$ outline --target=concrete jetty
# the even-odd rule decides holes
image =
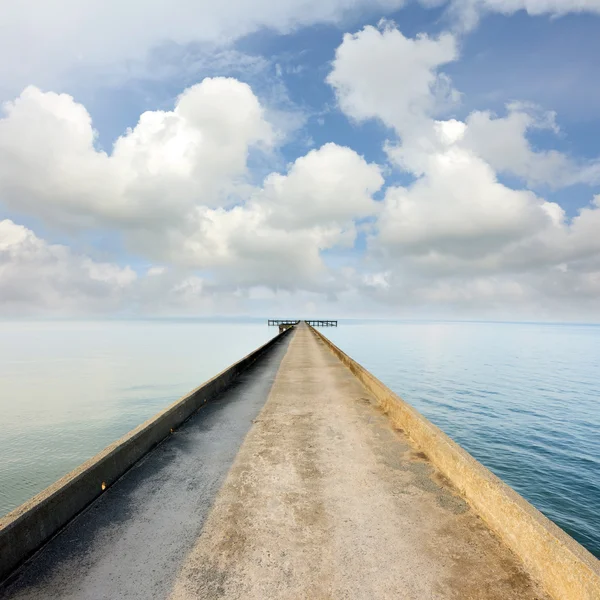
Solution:
[[[13,573],[0,590],[0,598],[21,599],[207,598],[364,599],[394,598],[411,599],[584,600],[600,598],[600,563],[414,410],[307,324],[301,323],[279,335],[269,347],[237,369],[235,377],[204,402],[207,388],[200,387],[201,407],[113,483]],[[27,521],[48,497],[43,494],[0,521],[0,550],[8,531],[27,531]],[[77,487],[77,478],[67,478],[62,485]]]

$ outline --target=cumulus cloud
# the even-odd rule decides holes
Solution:
[[[422,160],[437,149],[444,140],[458,141],[483,159],[498,173],[518,176],[532,186],[541,185],[557,188],[579,183],[594,184],[600,181],[600,161],[576,162],[563,153],[553,150],[535,150],[527,137],[532,130],[547,129],[559,133],[555,113],[530,104],[515,102],[508,105],[506,117],[499,117],[488,111],[473,111],[464,123],[454,120],[433,122],[435,117],[457,103],[461,95],[441,69],[458,58],[456,37],[446,33],[437,38],[420,35],[412,39],[406,37],[390,23],[383,22],[380,28],[366,27],[354,35],[346,34],[342,43],[338,48],[327,80],[335,91],[341,110],[351,119],[359,121],[376,118],[395,131],[402,143],[389,142],[386,149],[396,163],[414,174],[422,173]]]
[[[513,190],[499,183],[489,165],[477,156],[453,145],[444,151],[428,155],[424,175],[408,188],[396,187],[388,188],[384,202],[385,208],[380,217],[380,231],[379,242],[399,249],[403,255],[475,257],[479,259],[513,241],[538,230],[551,226],[553,212],[560,212],[560,207],[545,202],[528,191]]]
[[[136,281],[136,275],[130,268],[93,260],[88,257],[75,255],[67,246],[48,243],[36,236],[32,231],[9,220],[0,220],[0,309],[5,313],[27,313],[32,310],[36,312],[40,311],[74,313],[93,311],[110,312],[121,308],[121,304]]]
[[[528,138],[535,128],[559,133],[555,115],[526,104],[510,104],[504,117],[478,110],[461,121],[447,114],[461,98],[442,69],[459,57],[454,35],[406,37],[389,22],[344,36],[327,79],[335,92],[340,109],[353,121],[377,119],[390,129],[384,148],[391,165],[402,172],[404,184],[384,186],[383,169],[347,147],[328,142],[257,182],[248,168],[250,156],[267,160],[277,152],[278,133],[251,87],[234,79],[209,78],[181,93],[172,110],[147,112],[107,150],[99,148],[89,112],[71,97],[29,87],[14,101],[5,104],[0,122],[0,200],[13,214],[26,213],[63,232],[112,232],[136,260],[148,263],[139,273],[41,240],[32,231],[5,220],[0,231],[0,295],[5,308],[38,306],[72,312],[77,310],[204,311],[233,312],[255,305],[332,306],[337,297],[355,308],[381,301],[389,312],[435,306],[441,311],[510,308],[516,310],[593,310],[600,282],[600,196],[570,219],[559,205],[546,200],[537,186],[564,187],[573,183],[598,181],[597,164],[579,162],[562,153],[536,149]],[[502,182],[502,173],[519,177],[533,189],[514,189]],[[359,232],[368,244],[363,257],[355,247]]]
[[[600,245],[593,231],[599,224],[598,199],[573,219],[568,219],[560,205],[548,201],[527,189],[512,189],[498,180],[498,173],[514,174],[531,184],[561,186],[598,180],[596,164],[579,164],[560,152],[534,150],[526,135],[534,127],[557,131],[555,115],[526,104],[510,104],[507,116],[500,119],[488,112],[473,112],[465,121],[436,119],[440,79],[451,86],[439,69],[457,56],[453,38],[406,38],[387,24],[382,30],[367,28],[353,36],[346,36],[337,53],[328,81],[337,93],[340,107],[352,120],[379,119],[396,133],[384,146],[391,161],[415,179],[409,185],[387,187],[374,231],[369,238],[369,270],[357,277],[356,285],[367,295],[394,306],[418,306],[472,309],[485,306],[495,310],[501,305],[532,309],[541,303],[588,304],[600,276]],[[404,84],[408,72],[415,83]]]
[[[94,130],[87,110],[69,96],[27,88],[16,101],[6,104],[0,124],[0,200],[13,211],[33,215],[58,228],[118,231],[128,250],[154,263],[165,263],[184,270],[208,273],[217,285],[315,291],[332,293],[344,287],[322,260],[322,251],[337,247],[352,247],[356,236],[356,220],[376,214],[379,206],[371,197],[384,185],[379,166],[368,163],[351,149],[330,143],[299,158],[283,173],[270,173],[261,184],[253,184],[248,176],[247,160],[251,151],[271,150],[276,136],[250,87],[233,79],[213,78],[185,90],[172,111],[144,112],[136,126],[117,140],[110,154],[96,148]],[[155,270],[148,276],[162,275]]]
[[[508,114],[504,117],[497,117],[489,111],[475,111],[467,117],[464,143],[490,164],[497,172],[515,175],[523,179],[531,186],[542,184],[557,188],[564,187],[578,183],[593,184],[600,182],[600,161],[576,162],[568,156],[555,150],[535,150],[527,138],[528,132],[535,129],[549,129],[557,133],[559,132],[554,112],[542,111],[538,107],[520,103],[513,103],[507,106]]]
[[[582,277],[593,279],[600,270],[600,242],[594,232],[600,225],[600,206],[598,196],[570,220],[560,205],[548,201],[528,190],[513,189],[499,182],[494,167],[462,142],[468,125],[455,121],[436,122],[423,136],[432,143],[396,147],[389,152],[392,159],[398,152],[403,164],[412,163],[416,181],[405,187],[391,187],[387,189],[379,219],[378,235],[371,238],[372,251],[383,257],[384,264],[392,264],[404,274],[421,280],[426,279],[438,290],[441,280],[459,278],[466,287],[481,277],[503,277],[503,289],[507,288],[511,274],[518,278],[529,272],[536,281],[566,281],[578,271]],[[587,286],[583,285],[570,288],[574,297]],[[488,288],[471,287],[471,296],[478,289]],[[559,287],[552,285],[552,293],[556,293]]]
[[[250,3],[243,0],[216,3],[205,0],[155,0],[151,2],[129,0],[125,6],[116,0],[55,0],[51,3],[40,0],[4,0],[0,6],[0,81],[6,92],[12,95],[29,84],[56,87],[75,69],[85,72],[96,66],[119,69],[145,59],[149,52],[163,44],[178,44],[203,43],[222,48],[249,34],[266,28],[282,33],[288,33],[300,27],[323,23],[341,23],[350,15],[365,14],[385,15],[402,8],[404,0],[277,0],[256,0]],[[600,0],[447,0],[462,29],[469,29],[476,25],[480,16],[488,12],[510,14],[524,9],[531,15],[561,15],[571,12],[600,13]],[[426,6],[443,4],[445,0],[420,0]]]
[[[65,245],[49,243],[31,230],[6,218],[0,222],[0,313],[5,316],[52,315],[71,316],[97,314],[101,315],[180,314],[238,314],[248,309],[248,299],[253,293],[253,288],[245,289],[227,284],[223,285],[176,267],[152,266],[139,276],[130,267],[97,260],[74,251]]]
[[[286,174],[273,173],[266,178],[262,187],[255,190],[248,202],[230,209],[200,207],[190,214],[185,227],[166,232],[165,250],[170,261],[196,268],[219,268],[219,278],[245,286],[265,285],[275,289],[303,289],[329,291],[338,289],[334,275],[324,266],[321,251],[340,246],[352,246],[356,236],[356,219],[375,214],[379,207],[371,197],[384,183],[378,165],[368,163],[356,153],[348,148],[329,143],[319,149],[313,150],[290,165]]]
[[[258,201],[268,207],[271,213],[269,220],[273,225],[279,225],[289,229],[308,227],[326,224],[343,224],[358,218],[369,216],[376,212],[377,207],[371,196],[382,187],[384,181],[378,166],[373,164],[367,164],[365,160],[351,149],[328,143],[319,149],[310,151],[306,156],[298,158],[293,164],[286,175],[272,174],[266,178]]]
[[[457,101],[459,97],[448,77],[439,72],[440,67],[453,61],[458,57],[457,44],[453,35],[445,33],[434,39],[423,34],[411,39],[406,37],[390,23],[383,22],[380,28],[368,26],[355,34],[345,34],[342,44],[338,48],[327,81],[335,91],[339,105],[343,112],[353,119],[360,121],[372,118],[378,118],[402,135],[420,127],[424,119],[434,116]]]
[[[96,149],[95,142],[96,135],[88,112],[69,95],[42,91],[30,86],[14,102],[4,103],[4,118],[0,119],[0,195],[9,207],[39,215],[59,223],[82,226],[104,224],[137,227],[142,223],[160,225],[166,220],[177,218],[189,207],[198,204],[211,206],[227,204],[230,196],[246,183],[248,153],[254,146],[270,146],[274,133],[264,117],[262,108],[249,86],[234,79],[212,78],[188,89],[178,98],[174,111],[157,111],[144,113],[136,126],[117,140],[111,154]]]
[[[320,23],[337,23],[352,13],[371,11],[391,11],[402,6],[403,0],[303,0],[257,0],[250,2],[239,0],[217,3],[206,0],[154,0],[150,2],[130,0],[125,4],[116,0],[55,0],[50,3],[43,0],[4,0],[0,6],[0,80],[14,92],[31,83],[41,86],[53,86],[73,68],[87,69],[96,65],[119,65],[131,60],[142,59],[150,49],[166,42],[181,44],[196,42],[224,45],[266,27],[286,34],[298,27]]]

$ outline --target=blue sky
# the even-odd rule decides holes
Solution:
[[[359,316],[426,316],[597,320],[600,289],[600,250],[594,233],[600,224],[595,198],[600,192],[600,77],[600,5],[591,0],[585,13],[566,0],[560,15],[547,0],[508,2],[501,0],[455,0],[432,8],[417,2],[342,0],[273,3],[263,0],[254,7],[218,7],[181,0],[170,8],[119,12],[117,4],[87,0],[77,7],[32,16],[11,0],[0,10],[0,98],[6,103],[0,131],[0,309],[7,314],[187,314],[240,313],[293,309]],[[22,56],[20,70],[10,57]],[[185,96],[187,109],[176,108]]]

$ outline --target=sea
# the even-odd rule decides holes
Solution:
[[[322,328],[324,334],[464,447],[469,452],[600,559],[600,325],[572,324],[418,321],[342,320],[337,328]],[[266,320],[247,319],[212,321],[185,319],[148,320],[0,322],[0,516],[6,514],[161,409],[275,335],[276,329],[267,327]]]

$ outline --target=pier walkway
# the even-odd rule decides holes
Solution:
[[[437,479],[431,464],[413,452],[402,434],[394,430],[366,391],[334,355],[302,323],[293,337],[265,406],[241,449],[198,541],[180,569],[171,598],[178,600],[197,598],[292,599],[364,599],[397,598],[417,600],[487,598],[500,600],[544,598],[511,555],[462,501]]]
[[[445,599],[546,600],[547,596],[529,576],[521,564],[427,460],[412,448],[403,432],[396,430],[368,391],[316,335],[303,323],[240,376],[239,381],[216,401],[206,405],[183,426],[135,466],[26,564],[0,596],[7,599],[207,599],[400,599],[423,600]]]

